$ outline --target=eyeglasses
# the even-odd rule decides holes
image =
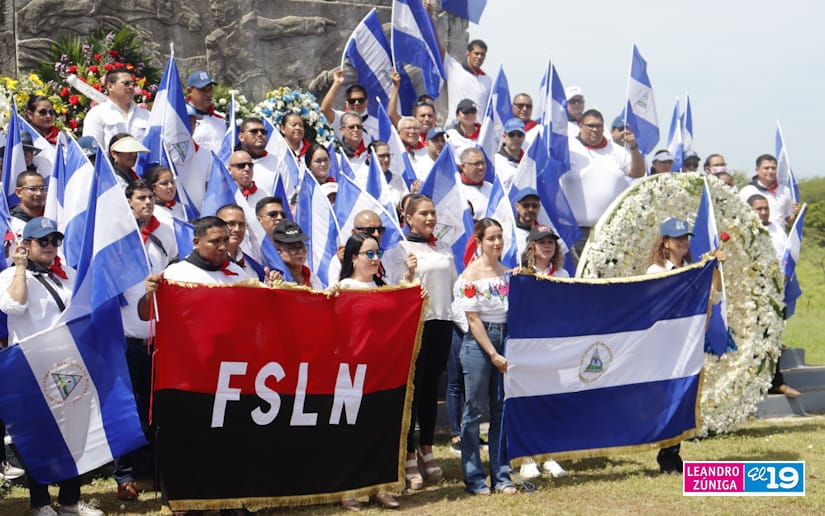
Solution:
[[[485,165],[485,161],[483,160],[479,160],[481,161],[471,162],[463,162],[463,164],[472,167],[479,168]]]
[[[357,98],[350,98],[345,101],[349,104],[361,104],[365,103],[367,99],[364,97],[361,97]]]
[[[418,101],[415,103],[415,107],[430,106],[428,107],[434,108],[434,104],[432,102],[428,101]]]
[[[47,188],[44,186],[28,186],[26,187],[22,187],[22,189],[27,191],[31,193],[42,193],[47,191]]]
[[[528,108],[532,109],[533,105],[530,103],[514,103],[513,105],[519,109],[524,109]]]
[[[536,202],[519,202],[519,203],[523,208],[528,209],[538,209],[540,208],[540,204]]]
[[[512,131],[507,133],[507,136],[511,138],[518,137],[523,137],[525,136],[523,132],[519,131]]]
[[[283,210],[271,210],[266,213],[267,216],[271,218],[281,217],[282,218],[286,218],[287,216],[287,212]]]
[[[384,226],[369,226],[365,227],[355,227],[356,230],[362,233],[371,235],[377,232],[380,236],[384,233],[386,229]]]
[[[592,130],[594,130],[603,129],[604,125],[603,124],[589,123],[587,124],[582,124],[583,127],[586,127]]]
[[[359,124],[354,124],[346,126],[346,129],[352,130],[356,129],[361,130],[363,129],[363,126]]]
[[[298,244],[300,245],[280,247],[279,250],[283,251],[292,256],[301,254],[306,252],[306,246],[303,244]]]
[[[42,108],[38,110],[37,109],[36,113],[41,116],[45,116],[49,115],[53,116],[57,115],[54,109],[48,109]]]
[[[63,244],[63,237],[58,236],[54,236],[50,237],[46,236],[47,237],[41,237],[33,240],[37,241],[41,247],[47,247],[51,243],[53,246],[58,247]]]
[[[387,160],[391,158],[392,157],[392,153],[384,153],[380,154],[376,154],[376,157],[381,160]]]
[[[585,100],[582,98],[573,98],[566,101],[569,104],[584,104]]]
[[[368,251],[356,253],[360,255],[364,255],[370,260],[372,260],[376,258],[381,259],[383,255],[383,251],[381,250],[368,250]]]
[[[255,166],[253,162],[241,162],[239,163],[230,163],[229,166],[241,169],[247,168],[247,167],[251,169]]]
[[[254,129],[250,129],[246,130],[247,133],[254,134],[266,135],[268,131],[264,128],[252,128]]]

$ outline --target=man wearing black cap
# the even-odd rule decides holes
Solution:
[[[480,124],[477,120],[478,116],[478,109],[476,103],[470,99],[464,99],[459,102],[455,112],[456,122],[454,126],[447,131],[447,140],[452,149],[455,156],[460,156],[463,151],[468,148],[475,147],[480,131]]]
[[[213,104],[213,86],[217,84],[209,73],[205,71],[199,70],[190,74],[186,82],[188,103],[195,109],[195,114],[200,117],[193,128],[193,139],[201,146],[210,151],[219,152],[226,130],[226,121],[223,116],[215,111]]]
[[[311,286],[311,271],[305,264],[307,257],[307,248],[305,243],[310,237],[303,232],[298,224],[289,220],[283,220],[275,225],[271,237],[284,263],[297,284],[305,286]]]

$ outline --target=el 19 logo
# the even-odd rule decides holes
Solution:
[[[805,471],[804,462],[800,461],[778,461],[774,462],[744,462],[744,492],[749,493],[762,493],[776,495],[805,495],[804,475]]]

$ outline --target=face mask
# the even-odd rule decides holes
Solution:
[[[720,173],[727,172],[727,168],[724,164],[720,166],[714,166],[710,167],[710,172],[715,175]]]

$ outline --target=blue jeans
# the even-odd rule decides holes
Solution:
[[[490,357],[483,351],[470,331],[464,337],[460,357],[464,375],[465,391],[465,400],[461,431],[462,467],[466,489],[474,494],[486,489],[486,474],[481,460],[478,436],[480,423],[489,415],[490,428],[488,433],[491,485],[497,490],[513,485],[507,458],[504,433],[502,423],[503,396],[502,387],[502,374],[492,365]],[[497,351],[503,354],[505,340],[506,324],[484,323],[488,337]]]
[[[463,334],[459,328],[454,323],[452,331],[452,340],[450,352],[447,361],[447,376],[446,397],[445,402],[450,428],[450,437],[459,436],[461,432],[461,421],[463,413],[464,395],[464,379],[459,356],[462,346],[463,338]]]

